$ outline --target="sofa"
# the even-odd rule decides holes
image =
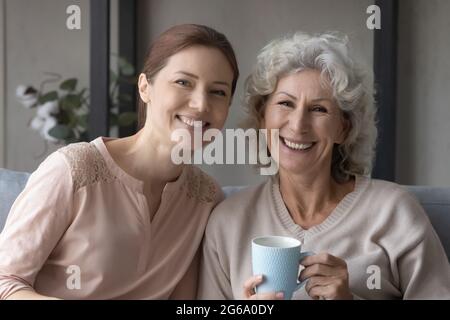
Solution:
[[[442,187],[414,186],[405,186],[413,194],[414,194],[424,208],[444,247],[450,261],[450,187],[446,188]],[[17,196],[24,187],[29,177],[29,173],[12,171],[0,168],[0,230],[2,230],[10,208]],[[244,187],[224,187],[223,189],[226,196],[238,191]]]

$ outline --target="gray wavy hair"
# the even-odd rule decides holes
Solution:
[[[246,128],[260,129],[260,127],[266,101],[276,88],[277,82],[281,77],[307,69],[313,69],[321,72],[322,81],[327,81],[331,86],[334,97],[345,118],[349,120],[351,125],[346,138],[343,143],[334,147],[332,159],[331,174],[338,182],[346,181],[354,174],[370,175],[374,157],[377,132],[375,117],[374,88],[368,83],[371,70],[367,67],[365,71],[356,65],[355,60],[349,55],[348,38],[334,33],[327,33],[316,35],[309,35],[300,31],[292,35],[274,40],[264,47],[258,55],[255,69],[245,82],[245,91],[244,104],[249,118],[242,124]]]

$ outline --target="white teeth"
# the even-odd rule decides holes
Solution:
[[[292,149],[299,150],[304,150],[310,148],[313,144],[314,143],[299,144],[292,142],[284,138],[284,141],[287,146]]]
[[[206,122],[198,121],[191,118],[190,118],[183,116],[180,115],[179,117],[182,122],[192,127],[201,127],[206,126]]]

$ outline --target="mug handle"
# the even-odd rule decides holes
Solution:
[[[305,252],[301,252],[299,258],[299,262],[306,257],[309,256],[315,255],[316,253],[312,251],[307,251]],[[303,280],[305,281],[299,281],[297,278],[297,286],[295,290],[296,291],[303,287],[306,283],[308,279]]]

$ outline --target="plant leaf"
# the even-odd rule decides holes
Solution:
[[[46,95],[41,96],[38,98],[38,102],[39,104],[43,104],[50,101],[57,100],[58,98],[58,92],[56,91],[52,91],[45,94]]]
[[[65,140],[66,144],[75,143],[80,141],[80,139],[76,137],[76,135],[74,134],[72,130],[71,131],[71,135],[67,138]]]
[[[125,59],[121,57],[119,57],[118,62],[120,73],[121,74],[128,76],[130,76],[134,74],[134,67]]]
[[[82,104],[81,98],[79,95],[71,94],[67,94],[66,96],[61,99],[61,107],[62,109],[67,111],[69,110],[78,109]]]
[[[128,126],[133,124],[137,119],[136,113],[134,112],[123,112],[125,113],[121,113],[118,117],[118,125],[121,126]]]
[[[117,81],[118,77],[118,75],[112,70],[110,70],[110,82],[113,83]]]
[[[113,127],[118,125],[118,116],[116,114],[112,113],[110,113],[109,122],[110,120],[110,125]]]
[[[81,115],[78,120],[78,125],[83,128],[86,129],[87,129],[88,123],[88,116],[87,114],[85,115]]]
[[[83,88],[78,94],[78,95],[80,98],[81,100],[83,98],[84,94],[85,94],[87,89],[85,88]]]
[[[132,102],[132,96],[128,94],[122,94],[118,96],[119,101],[124,102]]]
[[[135,86],[139,79],[139,76],[134,76],[136,75],[127,76],[123,75],[117,78],[117,82],[121,83],[122,85],[126,84],[125,85]]]
[[[65,125],[58,124],[50,130],[49,130],[48,134],[59,140],[63,140],[71,136],[72,132],[69,128]]]
[[[76,78],[72,78],[64,81],[60,84],[60,88],[61,90],[70,91],[74,91],[76,87],[77,83],[77,79]]]
[[[69,124],[68,122],[67,126],[72,129],[76,127],[79,121],[79,120],[78,116],[74,113],[73,112],[69,112]]]

